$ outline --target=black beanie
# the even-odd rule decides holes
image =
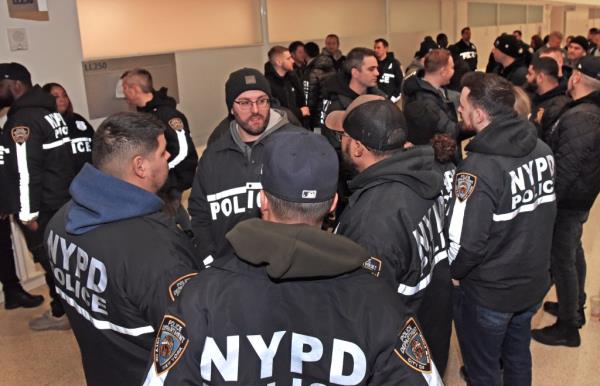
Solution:
[[[587,51],[589,47],[589,43],[587,39],[583,36],[579,35],[572,38],[569,44],[576,44],[580,45],[583,49],[585,51]]]
[[[265,92],[272,99],[271,88],[269,82],[258,70],[250,68],[243,68],[230,74],[225,86],[226,100],[226,104],[229,112],[232,108],[234,100],[242,93],[249,90],[259,90]]]
[[[516,38],[515,36],[508,34],[503,34],[498,37],[494,43],[494,46],[500,51],[509,56],[513,58],[521,57],[524,51],[522,46]]]

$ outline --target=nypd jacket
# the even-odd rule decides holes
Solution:
[[[542,300],[550,285],[550,251],[556,208],[554,186],[555,163],[551,151],[547,145],[537,138],[532,124],[517,117],[516,112],[495,117],[492,123],[476,135],[467,147],[468,157],[459,164],[456,172],[454,186],[455,196],[452,200],[448,229],[450,243],[449,258],[453,278],[458,279],[467,296],[483,306],[502,312],[517,312],[532,306]]]
[[[86,164],[71,186],[73,199],[56,213],[45,230],[45,238],[57,292],[61,298],[81,352],[87,385],[130,385],[141,384],[155,331],[167,307],[181,291],[183,286],[195,273],[192,267],[192,246],[167,216],[161,212],[163,203],[157,196],[123,181],[109,176]]]
[[[311,113],[311,127],[317,127],[319,124],[319,112],[318,110],[322,99],[321,92],[322,85],[325,79],[329,76],[336,73],[333,61],[331,57],[327,55],[321,54],[309,61],[303,72],[303,89],[306,101]]]
[[[87,120],[77,113],[72,113],[63,117],[69,129],[70,142],[73,171],[73,178],[77,175],[86,162],[92,163],[92,141],[94,133],[94,130]]]
[[[416,75],[405,78],[403,98],[404,112],[407,121],[408,129],[408,140],[414,144],[419,145],[429,144],[430,141],[435,134],[447,134],[456,139],[459,133],[458,122],[456,107],[453,102],[449,99],[447,90],[443,89],[437,89],[428,82]]]
[[[402,89],[402,83],[404,76],[402,71],[400,62],[395,58],[393,52],[388,52],[385,59],[382,61],[378,61],[378,69],[380,76],[378,83],[379,89],[387,95],[390,99],[394,98],[395,99],[400,96]]]
[[[562,113],[553,127],[550,136],[550,144],[555,153],[556,167],[556,183],[555,187],[559,208],[582,210],[590,210],[600,190],[600,92],[595,92],[566,105]]]
[[[68,128],[66,123],[61,115],[55,111],[55,99],[36,85],[15,101],[9,110],[3,133],[5,152],[5,159],[9,172],[8,179],[9,183],[17,187],[19,208],[18,213],[20,221],[29,221],[38,217],[40,211],[52,212],[60,208],[69,198],[68,187],[73,177]]]
[[[438,385],[442,384],[418,324],[396,300],[395,293],[361,267],[368,253],[349,240],[303,224],[285,225],[251,219],[238,224],[227,236],[233,248],[218,263],[189,282],[176,307],[165,316],[155,343],[153,361],[144,385],[311,385]]]
[[[535,124],[538,133],[538,137],[548,143],[552,125],[553,125],[564,108],[571,100],[566,94],[566,90],[563,86],[558,86],[553,89],[541,95],[535,94],[531,101],[532,101],[532,106],[530,120]]]
[[[217,138],[205,150],[199,162],[190,197],[188,210],[191,216],[198,261],[203,261],[210,256],[208,263],[214,259],[216,253],[225,243],[225,235],[238,222],[245,219],[259,216],[259,199],[258,192],[262,189],[261,180],[263,149],[270,137],[280,131],[288,131],[305,130],[299,127],[289,124],[283,112],[271,108],[268,128],[252,145],[247,145],[240,139],[236,121],[231,120],[228,133]]]
[[[466,42],[462,39],[455,43],[454,46],[456,50],[462,59],[467,62],[471,71],[477,70],[478,57],[477,53],[477,49],[475,45],[470,42]]]
[[[306,106],[307,106],[301,81],[297,76],[295,72],[288,72],[283,77],[278,74],[277,73],[270,62],[265,62],[265,76],[271,86],[272,96],[278,100],[281,106],[285,107],[291,110],[298,119],[302,121],[303,117],[300,108]]]
[[[189,125],[186,116],[176,109],[176,102],[174,98],[167,96],[167,88],[161,88],[160,90],[153,92],[153,99],[137,111],[150,113],[154,115],[166,125],[165,136],[167,144],[167,151],[171,154],[168,161],[169,169],[169,176],[164,189],[174,188],[181,192],[190,188],[192,184],[198,159],[197,151],[191,137]]]

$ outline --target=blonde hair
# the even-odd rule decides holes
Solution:
[[[513,86],[513,90],[515,95],[515,99],[514,108],[517,113],[521,117],[528,120],[531,113],[531,100],[527,94],[522,88],[517,86]]]

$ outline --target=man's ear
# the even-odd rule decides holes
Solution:
[[[354,139],[351,139],[351,152],[354,157],[361,157],[366,149],[364,145],[359,141]]]
[[[330,213],[334,212],[337,206],[338,202],[338,193],[335,193],[331,206],[329,210],[329,214]]]
[[[267,198],[262,189],[259,193],[261,217],[264,217],[264,214],[269,211],[269,203]]]
[[[131,162],[134,174],[139,178],[143,179],[146,175],[146,169],[144,159],[141,155],[136,155]]]

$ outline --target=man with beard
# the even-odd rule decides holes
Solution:
[[[257,69],[243,68],[230,74],[225,86],[226,102],[229,112],[233,117],[229,125],[229,130],[218,137],[207,147],[199,161],[189,201],[189,211],[191,215],[198,263],[210,264],[214,259],[215,254],[226,242],[225,235],[235,224],[247,218],[258,217],[259,213],[258,193],[261,188],[260,178],[262,171],[263,147],[278,132],[305,130],[289,123],[285,113],[278,109],[271,107],[271,88],[268,81]]]
[[[560,85],[558,73],[558,65],[554,59],[548,57],[536,58],[529,67],[527,77],[527,87],[528,91],[533,92],[532,105],[530,120],[535,124],[538,133],[538,137],[548,143],[548,136],[551,126],[554,122],[565,105],[570,102],[570,98],[566,94],[566,90]]]
[[[0,63],[0,108],[10,107],[2,134],[5,151],[5,165],[8,169],[7,181],[1,181],[13,187],[8,197],[0,197],[0,200],[15,200],[16,204],[14,208],[18,214],[18,220],[29,248],[35,261],[40,263],[45,271],[45,276],[52,300],[49,311],[30,321],[29,325],[32,330],[66,329],[70,328],[63,306],[56,292],[50,263],[44,247],[43,234],[48,222],[59,208],[70,199],[68,188],[73,176],[73,172],[68,126],[56,108],[54,97],[44,91],[38,85],[32,86],[30,72],[19,63]]]
[[[392,102],[376,96],[364,95],[354,100],[346,110],[331,113],[325,121],[341,138],[343,161],[359,174],[348,183],[352,193],[348,205],[342,214],[336,232],[351,239],[367,249],[372,257],[363,265],[376,276],[388,283],[398,294],[403,305],[417,315],[422,324],[425,337],[430,345],[434,361],[442,376],[447,362],[451,331],[451,284],[446,253],[447,243],[443,232],[445,208],[442,194],[443,184],[441,173],[434,168],[434,154],[431,146],[419,146],[404,151],[407,134],[407,126],[401,111]]]
[[[574,68],[577,64],[579,60],[583,57],[587,55],[588,45],[589,45],[588,40],[583,36],[580,35],[573,37],[567,46],[567,62],[570,67]]]
[[[464,77],[459,110],[466,128],[476,131],[476,135],[466,148],[470,155],[458,164],[454,180],[454,196],[451,201],[447,224],[449,240],[448,258],[455,285],[453,315],[469,385],[531,385],[530,323],[550,285],[550,247],[556,208],[553,182],[554,174],[554,162],[550,148],[536,137],[532,123],[518,116],[514,108],[515,98],[514,88],[508,81],[494,74],[472,73]]]
[[[551,268],[556,288],[558,303],[548,301],[544,305],[545,311],[558,317],[556,323],[532,332],[532,337],[542,344],[575,347],[580,346],[580,335],[578,330],[585,322],[584,308],[586,300],[585,288],[586,264],[581,241],[583,225],[587,221],[590,210],[600,190],[600,103],[600,57],[585,56],[580,60],[569,80],[568,91],[574,101],[565,106],[554,126],[550,135],[550,145],[555,154],[556,168],[556,176],[555,187],[558,205],[558,211],[552,241],[552,255]]]

